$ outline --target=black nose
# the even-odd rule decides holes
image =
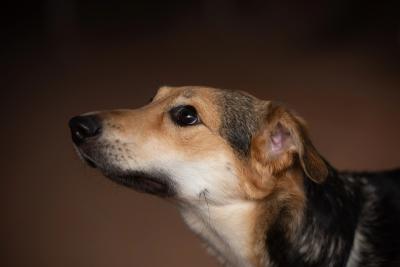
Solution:
[[[86,139],[97,136],[101,133],[101,122],[100,120],[97,116],[91,115],[87,116],[77,116],[70,119],[69,124],[73,141],[78,145],[84,142]]]

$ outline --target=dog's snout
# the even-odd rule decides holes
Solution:
[[[69,121],[69,125],[71,132],[72,138],[75,144],[79,145],[88,139],[100,135],[102,127],[101,122],[101,121],[98,116],[93,115],[90,115],[86,116],[78,116],[74,117]]]

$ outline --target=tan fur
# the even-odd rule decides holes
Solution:
[[[210,129],[212,132],[196,129],[188,129],[182,132],[179,128],[173,127],[173,123],[169,120],[167,110],[172,107],[175,103],[179,103],[185,90],[178,88],[162,87],[153,102],[148,105],[137,110],[121,110],[106,112],[102,112],[101,116],[107,121],[107,125],[113,125],[112,133],[120,138],[134,140],[138,143],[145,142],[149,135],[169,145],[171,150],[180,152],[191,157],[205,157],[215,149],[228,149],[222,147],[223,145],[219,136],[215,134],[219,126],[219,122],[215,105],[211,105],[213,102],[213,93],[203,87],[201,92],[197,92],[197,98],[189,98],[189,103],[197,108],[206,122],[206,127]],[[187,98],[184,103],[188,103]],[[105,132],[111,132],[106,129]]]
[[[221,108],[216,100],[224,92],[217,89],[202,87],[162,87],[149,105],[136,110],[120,110],[98,113],[104,121],[103,139],[115,149],[108,148],[107,152],[117,154],[121,160],[109,164],[118,164],[119,168],[145,170],[157,165],[177,176],[175,182],[181,186],[176,201],[188,226],[206,242],[215,253],[229,266],[249,266],[257,267],[268,266],[268,257],[265,245],[265,234],[278,215],[279,209],[284,205],[290,212],[291,221],[287,223],[289,238],[301,220],[305,202],[303,186],[304,173],[316,182],[322,182],[327,175],[327,169],[323,161],[311,143],[302,120],[282,107],[271,102],[257,100],[254,104],[261,123],[260,128],[252,140],[249,158],[239,157],[219,132],[221,124]],[[179,128],[170,120],[168,112],[172,107],[181,104],[195,106],[202,122],[202,126]],[[271,137],[277,130],[286,131],[290,139],[284,151],[275,154],[268,150],[271,146]],[[196,186],[206,186],[210,192],[209,196]]]

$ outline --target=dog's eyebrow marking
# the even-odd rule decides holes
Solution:
[[[243,156],[248,156],[252,137],[258,126],[258,120],[255,113],[254,100],[251,96],[245,94],[237,91],[223,91],[219,101],[221,106],[221,122],[220,133],[239,154]]]
[[[192,89],[185,89],[185,90],[182,95],[182,96],[186,98],[190,98],[194,96],[195,94],[194,90]]]

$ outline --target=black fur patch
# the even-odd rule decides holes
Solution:
[[[306,178],[304,183],[307,200],[303,223],[290,241],[287,237],[286,222],[290,220],[287,206],[282,202],[281,212],[266,234],[266,244],[270,258],[274,266],[295,267],[315,267],[326,266],[339,267],[346,266],[350,256],[356,231],[361,229],[364,239],[356,266],[370,267],[381,266],[399,266],[400,240],[400,199],[399,195],[400,189],[400,170],[390,172],[374,173],[338,173],[332,169],[326,182],[322,184],[316,184]],[[374,191],[373,196],[370,190]]]
[[[224,90],[221,95],[220,99],[221,111],[221,122],[220,134],[227,140],[234,150],[243,156],[247,156],[249,154],[250,150],[251,141],[258,124],[258,120],[254,105],[254,98],[241,92]]]

